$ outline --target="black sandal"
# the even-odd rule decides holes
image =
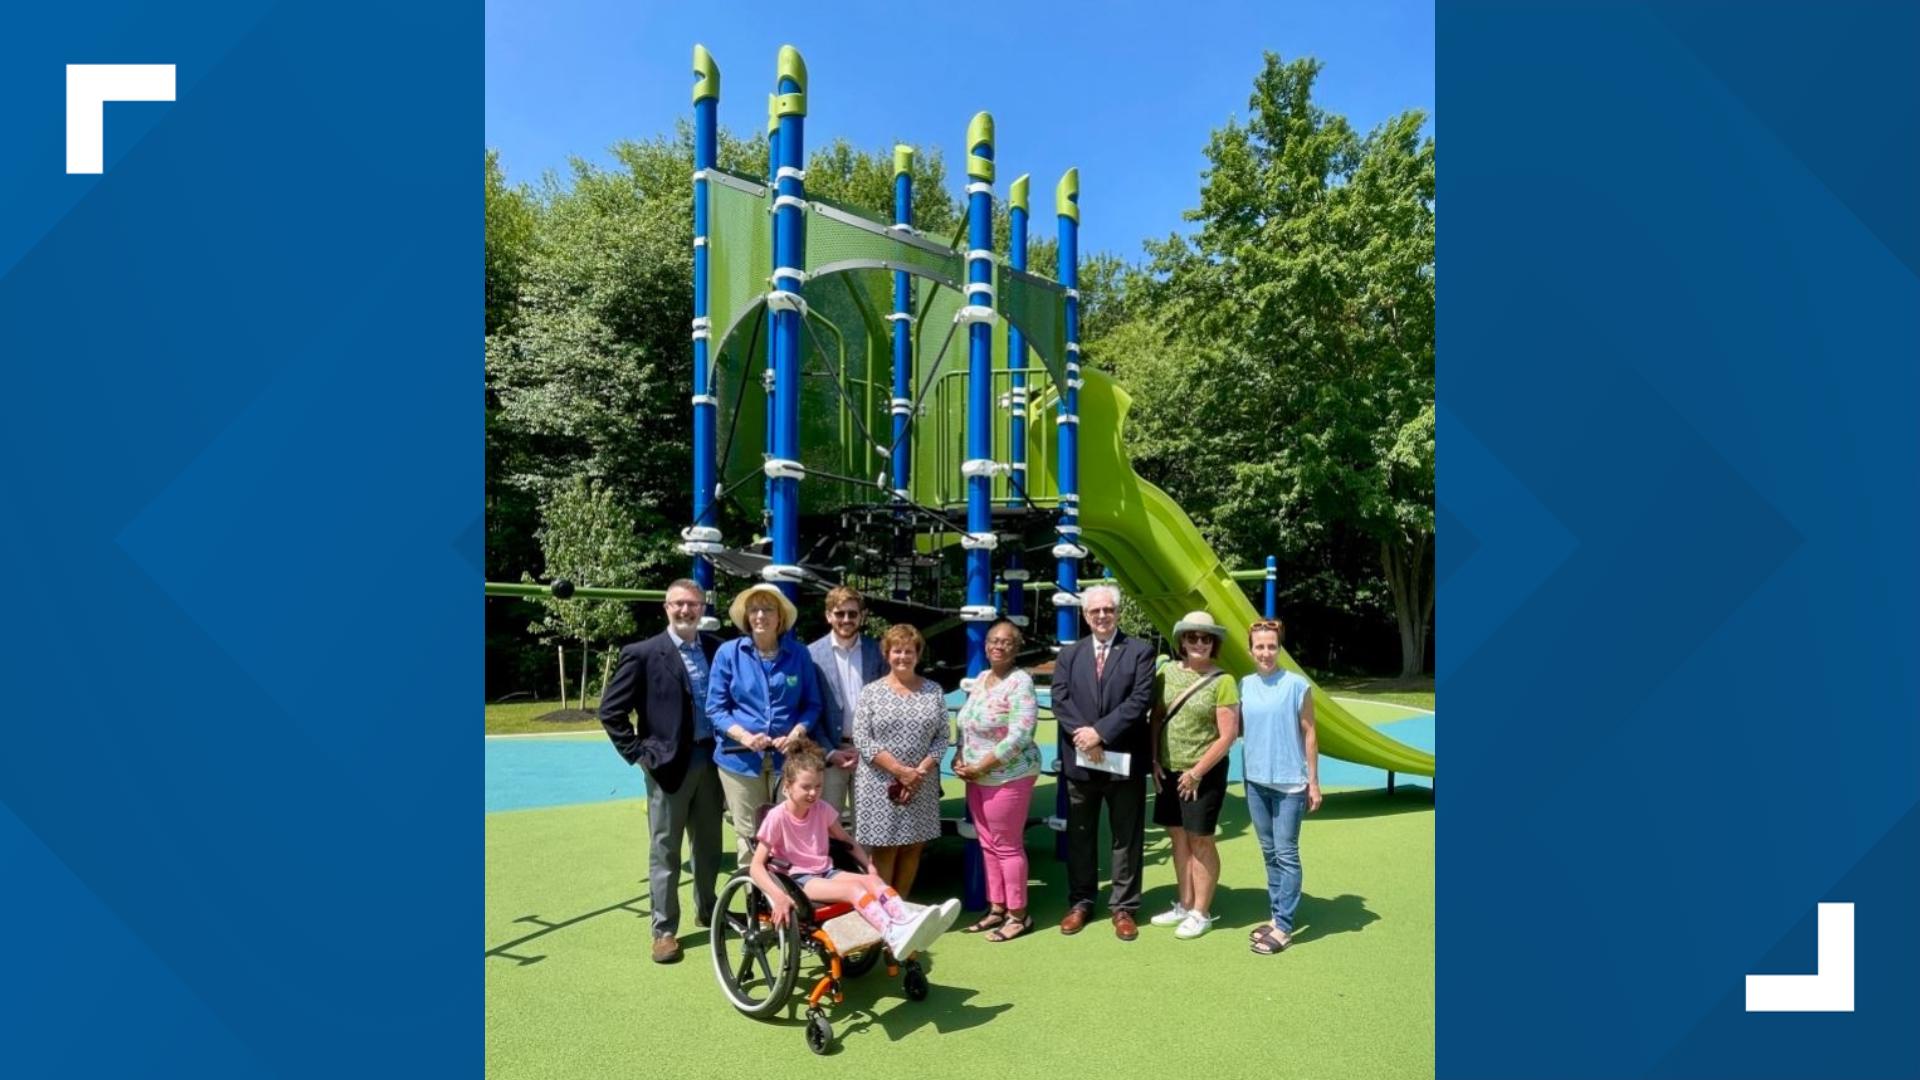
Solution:
[[[989,942],[1000,943],[1012,940],[1032,930],[1034,923],[1034,919],[1030,913],[1022,918],[1013,918],[1009,917],[1003,920],[1004,925],[986,937]]]
[[[1008,921],[1006,909],[996,911],[990,909],[987,914],[975,923],[962,929],[962,933],[975,934],[997,929]]]

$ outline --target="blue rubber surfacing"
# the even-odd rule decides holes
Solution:
[[[488,738],[485,749],[485,812],[490,813],[646,797],[645,779],[640,770],[625,763],[603,735],[589,733],[546,736]],[[1320,777],[1323,788],[1385,788],[1387,779],[1385,771],[1321,756]],[[1377,726],[1379,731],[1399,741],[1430,752],[1435,750],[1435,715],[1423,714]],[[1237,743],[1229,758],[1229,781],[1242,779],[1240,747]],[[1043,761],[1050,767],[1057,751],[1051,744],[1042,747]],[[1428,785],[1428,778],[1401,775],[1396,782]],[[951,750],[942,767],[951,778]]]

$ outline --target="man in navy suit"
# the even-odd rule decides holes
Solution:
[[[722,794],[714,763],[714,735],[705,713],[708,672],[719,639],[698,629],[707,599],[698,583],[683,578],[670,584],[664,604],[670,627],[662,633],[624,647],[603,696],[598,715],[617,751],[630,764],[640,765],[646,775],[650,834],[649,879],[653,961],[668,964],[682,958],[677,940],[682,836],[690,837],[697,925],[707,927],[714,902],[721,851]]]
[[[859,758],[852,742],[854,709],[861,687],[886,675],[889,669],[877,641],[861,632],[866,613],[863,595],[849,586],[839,586],[828,592],[825,608],[831,631],[808,646],[825,690],[822,728],[829,752],[823,797],[840,811],[843,825],[852,831],[852,770]]]
[[[1070,910],[1060,924],[1062,934],[1077,934],[1091,918],[1098,883],[1097,844],[1100,807],[1106,806],[1111,833],[1112,880],[1109,907],[1117,938],[1128,941],[1137,938],[1137,913],[1141,899],[1147,773],[1151,765],[1149,712],[1153,696],[1154,650],[1148,642],[1129,636],[1117,628],[1118,588],[1104,584],[1082,590],[1082,613],[1092,634],[1061,649],[1052,678],[1052,703],[1058,723],[1058,749],[1068,796],[1068,874]],[[1113,752],[1131,755],[1130,767],[1123,776],[1079,764],[1077,754],[1091,765],[1104,762]]]

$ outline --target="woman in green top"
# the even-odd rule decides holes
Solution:
[[[1153,822],[1167,829],[1173,843],[1173,860],[1178,882],[1178,896],[1174,906],[1151,919],[1153,925],[1176,926],[1175,936],[1186,940],[1204,935],[1212,926],[1210,908],[1221,868],[1214,836],[1227,788],[1226,758],[1237,735],[1238,688],[1235,680],[1218,667],[1216,658],[1227,631],[1203,611],[1193,611],[1175,625],[1173,635],[1182,659],[1178,664],[1163,663],[1156,674],[1156,703],[1153,713],[1154,774],[1157,788]]]

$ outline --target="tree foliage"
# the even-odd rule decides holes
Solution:
[[[538,537],[549,575],[581,585],[627,587],[642,580],[649,567],[632,513],[609,484],[581,475],[558,487],[542,508]],[[568,640],[589,644],[605,644],[633,634],[635,627],[629,605],[622,601],[542,598],[539,603],[544,613],[528,628],[547,643]]]
[[[1434,148],[1418,111],[1396,116],[1363,137],[1311,100],[1318,63],[1267,56],[1244,123],[1233,119],[1210,138],[1193,233],[1148,245],[1144,264],[1083,249],[1080,270],[1083,345],[1089,362],[1110,369],[1135,397],[1128,447],[1142,473],[1169,490],[1231,564],[1252,565],[1278,551],[1290,592],[1325,608],[1399,622],[1404,667],[1419,668],[1432,607]],[[495,152],[486,154],[486,334],[488,573],[494,581],[532,574],[606,585],[653,585],[680,572],[676,530],[688,520],[692,132],[685,123],[669,134],[614,145],[608,166],[576,160],[565,178],[511,186]],[[891,220],[893,148],[864,149],[840,139],[814,147],[807,159],[809,195]],[[914,227],[941,242],[957,236],[965,214],[939,148],[919,148],[914,159]],[[529,632],[520,608],[489,605],[489,686],[521,689],[540,661],[503,660]],[[576,601],[551,607],[535,627],[538,634],[608,642],[633,630],[609,611]],[[1058,277],[1050,178],[1036,178],[1028,269]],[[767,139],[720,132],[719,167],[751,178],[767,175]],[[1005,201],[996,201],[995,248],[1004,251],[1011,224]]]
[[[1423,664],[1433,602],[1434,146],[1418,110],[1398,115],[1363,137],[1311,101],[1317,61],[1284,62],[1269,52],[1251,97],[1247,122],[1231,121],[1209,141],[1195,234],[1149,245],[1153,258],[1136,310],[1147,313],[1114,334],[1104,352],[1137,399],[1134,451],[1203,519],[1211,540],[1249,565],[1262,551],[1278,550],[1297,562],[1318,562],[1328,546],[1363,544],[1373,550],[1400,630],[1403,674],[1416,674]]]

